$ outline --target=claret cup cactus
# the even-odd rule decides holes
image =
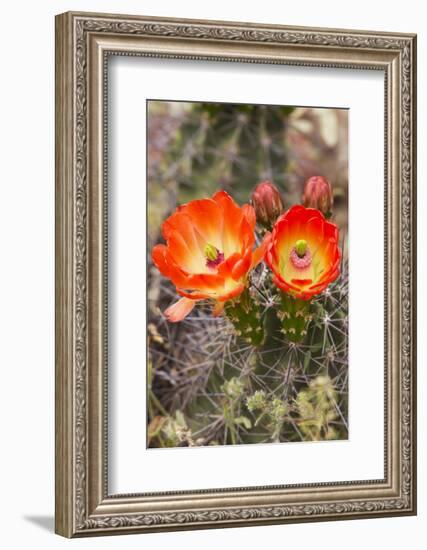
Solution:
[[[313,177],[306,184],[301,201],[307,204],[284,205],[279,191],[270,180],[257,185],[250,198],[250,203],[239,206],[229,194],[220,189],[211,196],[181,204],[162,224],[163,243],[156,244],[152,251],[152,261],[164,278],[169,281],[169,292],[177,297],[163,311],[167,332],[170,338],[177,330],[186,331],[188,346],[176,369],[182,369],[176,389],[164,397],[170,409],[181,413],[190,445],[296,441],[311,439],[347,438],[347,284],[348,272],[337,225],[332,220],[332,186],[322,177]],[[176,420],[154,402],[151,407],[158,412],[151,420],[156,429],[149,430],[149,445],[176,445],[159,426],[167,426],[170,431]],[[157,331],[151,335],[153,352],[167,356],[176,353]],[[192,364],[185,362],[190,353]],[[198,358],[200,369],[193,363]]]
[[[282,323],[282,333],[294,342],[301,341],[307,334],[307,327],[311,319],[310,308],[310,302],[313,297],[322,293],[339,275],[341,254],[338,245],[338,229],[336,225],[327,221],[319,210],[296,205],[292,207],[276,221],[270,238],[265,256],[265,260],[273,273],[273,282],[280,291],[281,297],[278,315]]]

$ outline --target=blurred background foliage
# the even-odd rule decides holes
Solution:
[[[148,332],[149,387],[148,392],[148,446],[163,447],[347,438],[348,380],[347,298],[348,286],[347,258],[348,182],[348,114],[346,110],[277,106],[149,101],[148,106]],[[286,207],[300,203],[304,181],[315,174],[325,176],[332,183],[334,194],[334,221],[339,225],[343,255],[342,275],[315,303],[319,316],[312,324],[308,342],[293,346],[283,341],[270,342],[269,347],[259,350],[241,342],[225,318],[213,319],[209,307],[199,306],[182,323],[168,324],[160,313],[176,299],[175,288],[151,265],[151,248],[161,240],[161,224],[179,205],[194,199],[208,197],[221,188],[229,192],[239,204],[248,203],[255,184],[269,179],[280,189]],[[261,266],[257,271],[257,284],[265,293],[265,312],[269,306],[269,273]]]

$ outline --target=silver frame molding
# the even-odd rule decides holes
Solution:
[[[416,36],[409,34],[288,27],[229,22],[202,21],[70,12],[56,16],[56,511],[56,533],[68,537],[237,526],[406,515],[416,514],[416,157]],[[109,495],[107,486],[106,305],[106,142],[107,60],[110,55],[131,55],[220,61],[381,70],[385,76],[385,190],[386,265],[385,464],[385,479],[337,483],[123,495]]]

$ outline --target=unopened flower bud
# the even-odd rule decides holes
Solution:
[[[326,217],[330,217],[332,213],[333,201],[333,194],[330,182],[322,176],[314,176],[305,181],[302,200],[305,207],[315,208],[321,211]]]
[[[270,230],[274,223],[283,210],[283,204],[280,193],[276,186],[268,180],[257,185],[252,194],[252,203],[254,207],[258,223]]]

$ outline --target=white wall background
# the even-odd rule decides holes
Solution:
[[[377,544],[389,550],[422,547],[427,528],[425,460],[427,407],[423,398],[427,389],[427,377],[425,373],[426,343],[423,333],[426,317],[427,298],[422,282],[426,275],[426,223],[422,214],[427,205],[424,181],[426,173],[421,153],[426,147],[426,112],[421,98],[425,95],[426,72],[422,1],[408,0],[403,4],[384,0],[351,2],[310,0],[283,3],[272,0],[258,2],[219,0],[207,3],[194,0],[146,0],[142,2],[102,0],[47,1],[43,3],[16,0],[3,4],[1,29],[0,138],[1,163],[0,228],[0,333],[1,377],[0,390],[1,447],[0,462],[0,542],[3,548],[81,548],[149,548],[153,550],[168,548],[213,548],[238,546],[248,550],[263,547],[346,549],[374,548]],[[418,87],[420,100],[418,125],[419,161],[419,308],[419,517],[219,530],[90,539],[68,541],[53,534],[54,486],[54,116],[54,15],[70,9],[92,11],[304,25],[414,32],[419,34],[419,62]]]

